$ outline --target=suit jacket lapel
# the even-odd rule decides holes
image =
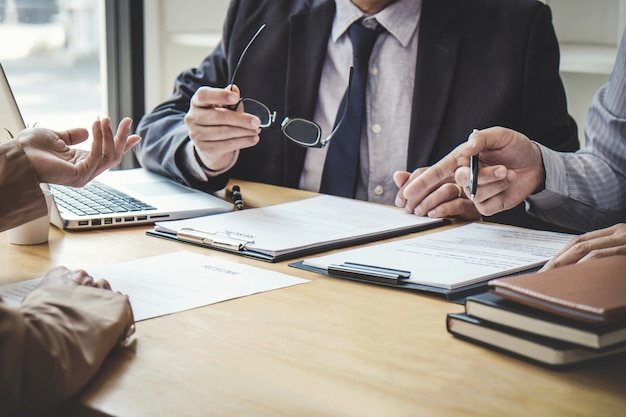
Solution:
[[[460,36],[446,29],[446,24],[457,14],[453,3],[446,0],[424,0],[420,20],[419,37],[409,145],[407,164],[407,169],[411,171],[427,164],[437,138],[453,81],[460,42]]]
[[[288,113],[283,116],[312,119],[317,101],[322,70],[331,28],[335,11],[335,0],[327,0],[314,7],[290,18],[289,33],[285,108]],[[306,153],[306,149],[295,144],[285,139],[285,155],[286,159],[284,176],[285,182],[288,186],[297,188]]]

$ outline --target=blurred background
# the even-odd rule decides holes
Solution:
[[[89,127],[96,117],[107,115],[104,83],[101,45],[104,17],[103,2],[98,0],[0,0],[0,61],[6,73],[22,112],[25,123],[30,126],[35,125],[57,129],[64,129],[75,126]]]

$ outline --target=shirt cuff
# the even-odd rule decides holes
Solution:
[[[553,208],[559,206],[569,193],[568,189],[566,172],[564,163],[560,153],[550,149],[538,143],[536,143],[541,151],[545,173],[545,188],[540,192],[530,195],[526,200],[526,209],[529,210],[533,206],[544,209]]]
[[[218,171],[207,168],[201,162],[197,156],[194,145],[192,141],[188,141],[185,147],[183,155],[183,162],[187,171],[200,181],[208,181],[208,179],[216,177],[232,169],[238,159],[239,151],[235,151],[232,160],[228,166]]]

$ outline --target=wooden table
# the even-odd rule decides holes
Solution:
[[[336,279],[288,267],[287,262],[270,264],[210,250],[213,255],[310,279],[309,283],[250,296],[137,323],[137,332],[130,347],[113,352],[101,371],[62,415],[110,416],[430,416],[626,416],[626,354],[562,370],[552,370],[449,336],[445,326],[445,313],[462,311],[463,307],[434,296]],[[52,227],[49,244],[25,247],[10,245],[0,233],[0,284],[39,276],[52,266],[63,265],[74,268],[87,268],[185,249],[207,254],[206,249],[146,236],[147,226],[91,232],[64,232]],[[310,193],[239,181],[248,207],[274,204],[310,196]]]

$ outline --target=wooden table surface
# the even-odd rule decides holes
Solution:
[[[137,323],[137,331],[130,346],[113,352],[98,375],[62,414],[88,416],[468,416],[626,416],[626,354],[558,371],[454,338],[446,332],[445,313],[463,311],[463,307],[435,296],[341,280],[288,267],[288,261],[272,264],[147,236],[147,226],[87,232],[64,232],[52,227],[48,244],[32,246],[8,245],[5,234],[0,234],[0,284],[42,276],[51,266],[64,265],[73,268],[88,268],[181,250],[208,254],[309,279],[309,283],[245,297]],[[304,198],[315,194],[239,181],[247,207],[259,207]]]

